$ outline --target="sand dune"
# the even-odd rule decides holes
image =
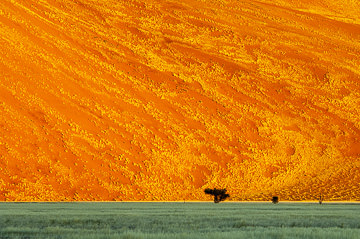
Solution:
[[[100,200],[209,200],[202,190],[208,187],[226,187],[234,200],[266,200],[275,194],[284,200],[315,200],[321,193],[326,200],[360,200],[360,14],[358,1],[321,1],[261,0],[257,1],[193,0],[178,1],[166,0],[79,0],[75,1],[53,0],[1,0],[0,8],[0,200],[19,201]]]

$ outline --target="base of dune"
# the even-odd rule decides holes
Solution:
[[[134,201],[128,200],[130,201],[123,200],[125,201],[0,201],[0,203],[40,203],[38,204],[45,203],[51,203],[49,204],[56,203],[153,203],[157,204],[162,203],[180,203],[184,204],[189,203],[213,203],[215,204],[213,201],[199,201],[195,200],[173,201]],[[327,204],[337,204],[341,205],[352,204],[360,204],[360,201],[324,201],[320,204],[319,201],[306,200],[304,201],[280,201],[276,204],[317,204],[322,205]],[[217,204],[230,204],[234,203],[234,204],[238,203],[243,204],[243,203],[248,204],[275,204],[269,201],[223,201]]]

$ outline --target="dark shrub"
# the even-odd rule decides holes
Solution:
[[[321,205],[324,199],[322,195],[320,195],[319,200],[319,204]]]
[[[222,201],[223,201],[230,196],[230,195],[225,192],[228,190],[224,189],[215,189],[217,188],[211,189],[208,188],[204,190],[205,194],[209,194],[214,196],[214,203],[218,203]]]
[[[280,201],[279,200],[278,196],[273,196],[272,199],[272,203],[276,204]]]

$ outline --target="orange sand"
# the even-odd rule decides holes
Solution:
[[[360,200],[360,2],[351,0],[300,1],[280,0],[209,1],[195,0],[79,0],[75,1],[55,0],[0,0],[0,200],[13,201],[134,200],[209,200],[202,190],[208,187],[226,187],[233,200],[267,200],[275,193],[282,200],[315,200],[321,193],[326,200]]]

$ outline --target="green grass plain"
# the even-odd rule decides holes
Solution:
[[[225,202],[218,204],[207,202],[102,202],[73,202],[71,203],[0,203],[0,238],[129,238],[179,238],[286,238],[360,238],[360,204],[353,204],[325,203],[321,205],[314,203],[291,203],[281,202],[277,204],[265,203],[243,203]]]

